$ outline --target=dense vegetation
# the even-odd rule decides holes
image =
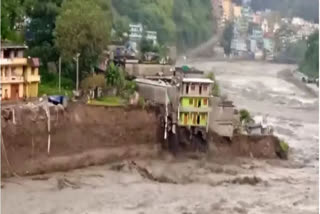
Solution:
[[[251,7],[255,10],[260,10],[269,9],[278,11],[285,16],[294,17],[292,16],[297,16],[313,22],[319,23],[319,13],[318,15],[319,7],[319,0],[304,0],[306,1],[300,0],[252,0],[251,3]]]
[[[307,47],[308,47],[303,61],[300,65],[300,70],[307,75],[311,77],[319,77],[319,32],[316,32],[310,36],[307,42]]]
[[[63,73],[62,86],[69,89],[73,88],[75,79],[75,63],[73,59],[77,53],[80,53],[80,73],[81,79],[87,78],[96,64],[101,53],[114,38],[118,39],[128,32],[130,23],[142,23],[146,29],[157,31],[160,45],[159,53],[165,45],[177,45],[180,50],[193,47],[206,40],[213,34],[213,24],[210,0],[107,0],[34,0],[2,0],[1,27],[1,38],[20,43],[25,42],[29,48],[27,55],[34,57],[40,57],[42,65],[40,69],[42,84],[47,84],[43,89],[57,87],[57,68],[59,57],[62,56],[62,67]]]
[[[147,29],[157,31],[160,44],[177,44],[179,49],[183,49],[193,47],[206,40],[212,35],[213,29],[213,23],[210,0],[199,0],[195,1],[185,0],[133,0],[112,0],[114,19],[114,27],[116,31],[122,32],[126,30],[130,22],[137,23],[142,23]]]

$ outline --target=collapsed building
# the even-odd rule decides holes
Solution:
[[[138,91],[141,96],[147,100],[161,106],[163,110],[160,117],[163,121],[164,135],[164,139],[171,137],[173,140],[186,145],[195,145],[207,146],[206,140],[208,131],[217,133],[221,136],[231,138],[233,135],[234,125],[233,127],[234,107],[231,101],[223,101],[219,98],[212,95],[212,86],[217,83],[212,80],[204,77],[204,72],[195,69],[191,69],[184,65],[183,67],[174,69],[171,76],[164,76],[160,75],[150,76],[145,76],[145,78],[138,78],[135,80],[138,86]]]

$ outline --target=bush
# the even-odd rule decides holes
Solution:
[[[138,107],[139,105],[143,110],[145,107],[145,101],[143,97],[139,97],[138,103]]]
[[[283,140],[281,140],[280,143],[280,147],[282,151],[287,153],[289,151],[289,147],[288,143],[287,143]]]
[[[252,118],[249,112],[245,109],[241,109],[239,113],[240,113],[240,120],[241,124],[242,122],[249,123],[252,119]]]
[[[218,82],[216,80],[215,76],[213,72],[210,72],[207,76],[207,78],[212,79],[210,80],[214,81],[214,83],[212,89],[212,95],[216,96],[220,96],[220,88]]]
[[[81,83],[81,88],[86,89],[84,90],[93,89],[97,87],[100,87],[104,89],[106,86],[106,81],[104,75],[98,74],[100,75],[96,75],[90,76],[84,79]]]
[[[288,143],[283,140],[282,139],[279,143],[280,149],[281,150],[277,152],[278,157],[282,159],[287,160],[288,158],[289,147]]]

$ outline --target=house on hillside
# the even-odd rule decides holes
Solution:
[[[129,37],[131,41],[137,42],[141,40],[143,36],[143,27],[141,23],[137,24],[130,24],[129,27]]]
[[[155,46],[157,43],[157,32],[155,31],[146,31],[146,39],[152,41]]]
[[[28,47],[24,45],[18,45],[7,42],[1,42],[1,58],[0,62],[1,72],[1,100],[15,100],[25,98],[38,97],[38,88],[40,81],[39,70],[40,62],[38,58],[24,57],[24,52]]]
[[[208,130],[209,124],[209,119],[211,110],[210,106],[209,101],[211,97],[211,88],[214,83],[212,80],[205,78],[183,78],[181,88],[180,86],[180,91],[178,115],[178,120],[179,126],[183,126],[204,127]]]

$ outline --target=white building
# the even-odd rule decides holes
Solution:
[[[139,24],[131,24],[129,25],[130,31],[129,35],[130,41],[135,42],[139,42],[143,38],[144,30],[143,26],[140,22]],[[157,44],[157,32],[155,31],[145,31],[145,35],[147,40],[152,40],[153,42],[153,44]]]
[[[157,32],[155,31],[146,31],[146,39],[148,40],[152,40],[154,45],[157,44]]]
[[[273,33],[277,32],[280,28],[280,25],[276,22],[273,27]]]
[[[267,19],[264,19],[261,26],[262,31],[265,33],[269,32],[269,25]]]
[[[141,23],[137,24],[131,24],[129,25],[130,31],[129,37],[131,41],[140,41],[142,39],[143,33],[143,27]]]
[[[301,18],[297,17],[295,17],[293,18],[291,23],[294,25],[300,25],[298,26],[304,25],[305,21]]]

